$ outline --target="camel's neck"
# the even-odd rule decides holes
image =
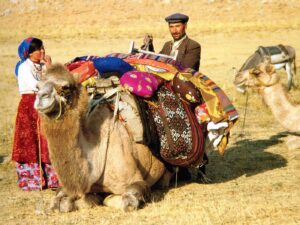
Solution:
[[[84,123],[88,100],[86,93],[81,93],[76,107],[68,110],[62,118],[58,120],[53,120],[46,118],[42,118],[42,129],[44,130],[48,143],[51,161],[56,171],[63,186],[68,193],[79,194],[84,190],[89,189],[86,175],[89,173],[89,165],[85,155],[82,151],[79,141],[82,131],[82,123]]]
[[[291,104],[287,97],[286,92],[283,87],[281,83],[278,83],[272,86],[268,87],[266,87],[263,91],[263,96],[265,103],[269,106],[275,117],[281,124],[284,127],[289,130],[293,131],[300,130],[299,128],[300,128],[294,120],[295,111],[297,111],[297,107]]]

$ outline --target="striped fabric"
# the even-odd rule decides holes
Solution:
[[[238,113],[227,96],[222,89],[218,86],[210,79],[205,75],[194,70],[190,68],[184,68],[174,60],[167,58],[150,54],[141,54],[141,53],[133,55],[118,53],[114,53],[106,56],[107,57],[117,57],[129,62],[129,63],[134,62],[136,68],[145,68],[143,67],[138,67],[137,65],[140,59],[140,65],[143,65],[144,59],[153,60],[151,66],[155,65],[154,61],[169,64],[162,69],[170,68],[168,72],[173,74],[177,72],[186,73],[190,73],[193,75],[190,80],[200,91],[205,102],[206,102],[207,108],[213,122],[219,122],[225,120],[235,121],[238,117]],[[169,78],[165,79],[169,81]],[[159,69],[159,64],[157,66]],[[175,70],[172,69],[175,68]]]

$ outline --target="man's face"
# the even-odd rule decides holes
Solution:
[[[185,34],[185,32],[187,24],[185,23],[177,22],[179,23],[169,23],[169,30],[174,40],[176,41],[182,38]]]

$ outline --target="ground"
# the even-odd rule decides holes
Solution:
[[[267,46],[279,44],[292,45],[298,53],[300,49],[300,2],[296,0],[200,0],[196,1],[180,0],[162,0],[158,1],[144,0],[103,1],[47,0],[0,0],[0,65],[1,70],[0,83],[0,122],[1,133],[0,142],[0,224],[7,224],[183,224],[197,225],[202,224],[300,224],[300,149],[289,151],[283,141],[289,134],[274,119],[270,111],[264,104],[257,93],[249,93],[248,106],[244,105],[247,97],[236,92],[232,83],[234,68],[239,68],[250,54],[254,52],[260,45]],[[183,184],[165,191],[155,191],[151,202],[139,211],[128,213],[105,207],[86,209],[66,214],[52,213],[48,211],[49,200],[55,193],[49,190],[38,192],[23,192],[17,188],[14,164],[10,160],[14,122],[19,98],[17,84],[14,74],[14,66],[18,59],[17,48],[20,41],[29,36],[37,36],[44,40],[46,52],[51,55],[54,62],[65,62],[77,56],[88,55],[97,55],[102,56],[114,52],[128,52],[130,40],[134,40],[137,46],[141,45],[144,34],[148,32],[153,34],[156,51],[160,50],[164,42],[170,39],[164,17],[174,12],[181,12],[189,15],[188,34],[191,38],[201,43],[202,48],[201,71],[217,83],[227,94],[240,113],[240,119],[232,131],[229,145],[224,156],[212,153],[206,175],[213,181],[209,184],[195,183]],[[292,101],[300,104],[300,71],[296,78],[297,85],[289,94]],[[280,71],[283,81],[287,78],[284,72]],[[297,57],[298,66],[300,61]]]

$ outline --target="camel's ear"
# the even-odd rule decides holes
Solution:
[[[273,66],[271,64],[267,64],[265,70],[266,68],[266,72],[270,75],[273,74],[275,70]]]
[[[71,71],[71,75],[72,74],[74,79],[76,83],[80,83],[80,74],[78,73],[72,73]]]
[[[249,72],[254,75],[257,76],[261,73],[261,71],[259,67],[257,65],[256,67],[250,70]]]

